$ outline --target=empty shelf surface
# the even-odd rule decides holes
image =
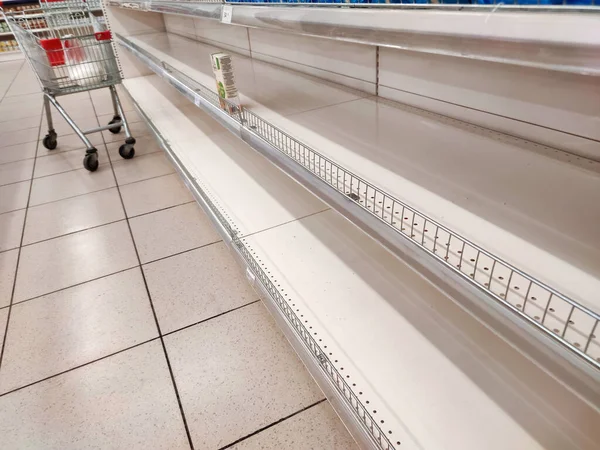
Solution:
[[[571,156],[561,151],[514,138],[396,103],[387,102],[304,75],[236,54],[234,61],[236,80],[243,105],[334,161],[528,273],[595,311],[600,312],[600,234],[600,164]],[[126,38],[148,52],[208,87],[215,86],[209,55],[218,48],[169,33],[153,33]]]
[[[394,257],[357,228],[295,183],[262,157],[189,102],[156,75],[125,80],[128,91],[194,180],[238,231],[245,246],[250,250],[330,360],[340,372],[396,448],[469,449],[543,448],[556,449],[592,448],[600,439],[599,412],[580,399],[460,308],[443,293],[402,261]]]

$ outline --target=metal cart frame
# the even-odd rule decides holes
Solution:
[[[93,13],[88,4],[81,0],[42,0],[36,13],[45,19],[47,28],[35,29],[31,28],[25,12],[15,13],[6,13],[2,12],[27,60],[34,71],[43,89],[44,105],[48,128],[48,132],[42,142],[45,148],[53,151],[58,145],[58,137],[55,130],[50,104],[55,108],[86,146],[86,153],[83,160],[83,166],[91,172],[96,171],[99,165],[97,151],[86,135],[107,130],[115,134],[125,131],[125,143],[119,147],[119,155],[127,160],[134,156],[136,140],[131,134],[115,85],[121,83],[122,76],[114,51],[111,33]],[[56,97],[108,87],[111,96],[114,114],[112,120],[106,125],[86,130],[81,130],[58,101]]]

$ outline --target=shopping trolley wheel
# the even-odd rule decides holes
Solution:
[[[43,145],[46,149],[51,150],[53,150],[57,148],[57,137],[56,133],[49,133],[44,137],[43,141]]]
[[[83,163],[84,168],[91,172],[93,172],[97,170],[99,165],[97,153],[95,151],[91,153],[87,153],[84,158]]]
[[[126,144],[128,143],[121,145],[119,148],[119,154],[122,158],[126,159],[130,159],[134,157],[135,153],[135,150],[133,144]]]
[[[120,133],[121,130],[121,126],[115,126],[117,127],[109,128],[109,131],[114,134],[116,134]],[[119,122],[122,120],[120,116],[116,115],[115,115],[111,121],[110,120],[109,125]]]

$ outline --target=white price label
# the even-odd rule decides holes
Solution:
[[[232,5],[223,5],[222,10],[222,15],[221,22],[223,23],[230,24],[232,20],[232,17],[233,9]]]
[[[200,107],[201,103],[200,101],[200,97],[199,96],[195,96],[194,99],[194,104],[198,107]]]

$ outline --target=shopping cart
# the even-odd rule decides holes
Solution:
[[[94,9],[87,3],[81,0],[41,0],[39,10],[15,13],[2,13],[19,45],[37,76],[44,92],[44,106],[48,127],[48,133],[43,140],[44,147],[50,150],[56,149],[58,144],[57,134],[54,129],[50,104],[52,104],[87,147],[83,163],[84,167],[91,172],[99,167],[97,151],[86,136],[92,133],[108,130],[113,133],[119,133],[124,128],[126,139],[119,149],[120,156],[126,159],[132,158],[135,152],[134,145],[136,141],[131,135],[115,86],[122,81],[122,76],[115,56],[111,33],[99,18],[94,15]],[[108,125],[82,131],[57,101],[57,97],[102,88],[109,88],[115,114]],[[45,21],[45,28],[33,28],[32,23],[39,25],[39,21],[30,21],[31,13]],[[99,7],[99,1],[95,0],[95,4]]]

